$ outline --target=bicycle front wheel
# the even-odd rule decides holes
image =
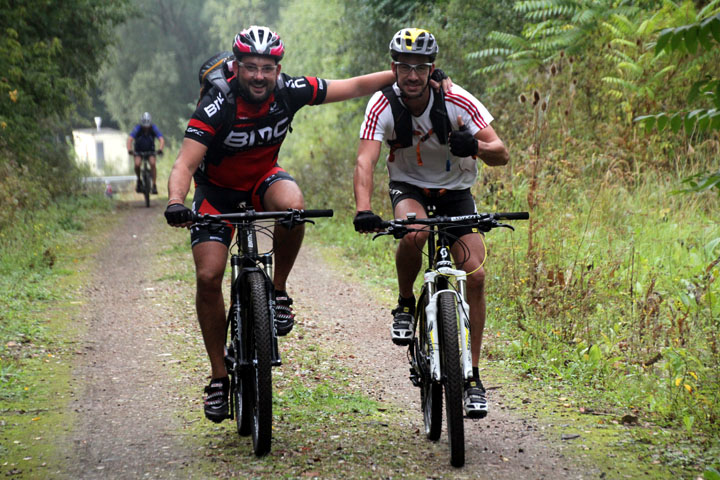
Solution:
[[[445,384],[445,398],[448,436],[451,455],[451,464],[456,467],[461,467],[465,461],[463,411],[463,379],[461,369],[458,330],[458,319],[456,307],[456,296],[451,292],[442,292],[439,296],[438,312],[440,319],[439,323],[442,334],[440,338],[442,367]]]
[[[247,277],[247,300],[245,304],[251,310],[245,318],[252,319],[253,329],[253,360],[249,375],[253,389],[253,422],[252,435],[254,452],[258,457],[269,453],[271,447],[272,413],[272,392],[271,363],[272,349],[271,316],[269,310],[268,295],[264,275],[260,272],[250,272]]]
[[[430,339],[427,332],[426,307],[428,303],[427,293],[424,289],[419,298],[416,309],[416,334],[414,345],[416,349],[414,353],[416,365],[420,379],[421,395],[421,402],[426,436],[429,440],[436,441],[440,438],[442,422],[442,385],[432,380],[430,369]],[[437,335],[437,331],[432,334]]]
[[[143,189],[143,193],[146,207],[150,207],[150,200],[151,184],[152,180],[151,179],[151,175],[149,170],[144,170],[142,174]]]

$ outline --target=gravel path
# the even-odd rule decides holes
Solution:
[[[187,400],[174,399],[167,393],[189,379],[163,376],[168,346],[162,344],[167,306],[160,305],[163,295],[154,295],[151,266],[160,246],[157,240],[165,227],[159,207],[147,209],[131,202],[104,250],[99,253],[84,318],[89,330],[74,374],[75,400],[71,406],[77,413],[77,424],[67,443],[68,478],[183,478],[189,459],[197,458],[181,438],[182,423],[173,412],[187,406]],[[357,373],[355,385],[371,397],[404,406],[409,433],[423,430],[418,391],[409,383],[405,349],[393,345],[389,339],[389,304],[382,305],[356,281],[362,271],[340,273],[326,266],[318,250],[305,246],[290,279],[289,290],[295,299],[299,320],[312,329],[321,343]],[[428,442],[428,449],[435,448],[447,473],[467,478],[515,479],[520,478],[595,478],[598,472],[580,471],[571,465],[559,449],[561,442],[545,438],[531,411],[507,410],[503,408],[502,379],[487,378],[486,385],[491,388],[491,414],[484,420],[466,420],[466,468],[454,471],[447,464],[447,440],[444,433],[437,445]]]

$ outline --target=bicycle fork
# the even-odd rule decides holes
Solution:
[[[465,300],[466,290],[466,272],[446,267],[442,267],[435,271],[429,271],[424,274],[424,280],[429,299],[426,309],[426,315],[428,342],[430,349],[430,370],[433,381],[441,381],[442,377],[437,324],[438,299],[441,294],[447,292],[452,293],[455,298],[461,349],[461,363],[464,380],[472,378],[471,346],[470,341],[469,306]],[[441,276],[452,276],[457,280],[458,290],[450,289],[436,290],[436,277]]]

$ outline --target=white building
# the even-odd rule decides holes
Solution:
[[[115,129],[105,128],[73,129],[73,140],[76,157],[78,164],[88,166],[93,175],[124,175],[133,173],[133,158],[127,154],[127,142],[128,134]]]

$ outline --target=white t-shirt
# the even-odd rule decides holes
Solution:
[[[412,115],[413,147],[395,149],[393,160],[387,162],[390,180],[404,182],[423,188],[444,188],[455,190],[468,188],[475,183],[478,172],[477,161],[471,157],[457,157],[451,154],[448,144],[442,145],[434,133],[424,141],[420,142],[421,138],[432,128],[430,113],[434,99],[434,92],[430,89],[430,99],[424,112],[418,118]],[[479,100],[458,85],[454,85],[445,95],[445,102],[448,116],[454,130],[458,129],[457,118],[459,114],[465,124],[473,135],[489,125],[493,118]],[[394,120],[388,99],[379,90],[371,98],[366,108],[365,117],[360,130],[360,139],[382,141],[395,139]],[[394,83],[393,87],[402,104],[399,87]],[[418,162],[417,146],[419,142],[420,158]],[[447,167],[448,159],[450,163],[449,171]]]

